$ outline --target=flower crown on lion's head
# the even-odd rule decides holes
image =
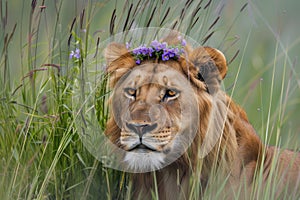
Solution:
[[[176,45],[170,45],[170,46],[165,42],[159,42],[156,40],[152,41],[148,47],[144,44],[138,47],[131,50],[131,44],[127,42],[126,44],[126,48],[131,51],[131,53],[135,60],[138,65],[144,60],[147,59],[153,58],[158,60],[167,61],[171,59],[177,60],[184,51],[183,47],[186,46],[186,41],[180,37],[177,38],[182,42],[180,44]]]

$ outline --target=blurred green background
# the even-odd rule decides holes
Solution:
[[[194,1],[156,1],[91,1],[71,0],[35,1],[1,0],[0,54],[0,124],[1,176],[1,194],[12,195],[16,198],[40,197],[44,195],[51,199],[58,198],[73,197],[69,193],[79,186],[94,182],[97,193],[105,192],[107,196],[121,188],[124,174],[116,173],[102,168],[97,176],[103,178],[96,181],[89,179],[100,165],[82,146],[75,129],[72,125],[71,107],[68,95],[72,93],[73,75],[80,71],[85,61],[71,61],[68,54],[77,47],[81,48],[86,57],[94,53],[98,38],[100,43],[111,36],[111,32],[120,33],[124,29],[129,12],[129,22],[133,22],[132,27],[145,27],[149,19],[153,19],[149,25],[171,28],[176,20],[180,20],[183,8],[188,4],[193,5],[185,13],[176,29],[187,34],[199,42],[220,49],[229,61],[229,70],[224,81],[224,89],[239,104],[245,109],[251,122],[259,135],[265,142],[272,145],[276,144],[293,149],[300,147],[300,71],[299,64],[300,40],[300,1],[294,0],[236,1],[232,0],[214,1],[203,1],[197,15],[192,15],[198,2]],[[190,19],[195,20],[199,18],[193,29],[187,32]],[[164,22],[160,23],[170,6],[170,11]],[[46,196],[45,190],[49,192],[56,191],[55,195]],[[214,34],[206,42],[204,38],[213,32]],[[118,180],[118,185],[111,184],[111,180]],[[97,184],[101,186],[105,185],[105,189],[97,189]],[[220,17],[216,24],[210,30],[210,26]],[[111,20],[115,9],[114,24]],[[231,62],[237,51],[239,52],[236,58]],[[77,174],[78,170],[83,170],[81,175]],[[56,71],[59,65],[61,74]],[[61,181],[54,178],[61,176]],[[44,64],[50,64],[47,69]],[[54,186],[48,188],[47,184]],[[87,190],[93,190],[86,186]],[[81,194],[82,190],[76,194]]]

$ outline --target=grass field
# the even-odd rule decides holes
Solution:
[[[300,38],[299,13],[300,1],[294,0],[282,2],[278,0],[240,2],[232,1],[204,1],[200,4],[192,1],[180,1],[175,5],[170,1],[97,1],[93,0],[85,1],[76,0],[54,1],[10,1],[0,0],[0,119],[0,199],[130,199],[126,192],[130,184],[126,173],[106,168],[85,148],[78,134],[72,100],[78,79],[82,78],[87,66],[99,66],[98,76],[103,77],[104,73],[100,56],[104,47],[100,44],[114,34],[137,27],[158,27],[173,28],[191,37],[203,45],[208,45],[219,49],[224,52],[229,62],[229,71],[224,82],[224,88],[234,100],[245,108],[249,118],[261,139],[267,144],[280,146],[286,148],[300,150],[300,127],[299,122],[300,112],[300,73],[299,66]],[[104,104],[107,92],[104,77],[97,95],[97,104],[100,110],[97,114],[100,126],[104,128],[107,114]],[[277,188],[270,188],[258,199],[271,199]],[[70,57],[70,52],[80,49],[80,58]],[[204,195],[205,199],[213,199],[211,191],[216,192],[212,188]]]

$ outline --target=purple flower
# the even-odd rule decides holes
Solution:
[[[175,57],[175,54],[171,52],[168,53],[170,54],[168,54],[170,58]]]
[[[151,45],[155,50],[159,50],[160,48],[160,43],[156,40],[155,40],[151,42]]]
[[[167,53],[163,53],[162,56],[162,60],[165,61],[169,60],[169,53],[165,52]]]
[[[143,46],[140,48],[140,53],[144,55],[147,55],[149,51],[147,47]]]
[[[174,48],[174,54],[177,56],[181,55],[180,54],[180,52],[178,48],[176,48],[178,47]]]
[[[153,48],[149,47],[148,50],[148,54],[151,58],[152,56],[153,51],[154,52]]]
[[[151,42],[151,46],[157,51],[166,49],[167,47],[167,43],[165,42],[161,43],[156,40],[155,40]]]
[[[80,57],[80,49],[76,48],[75,52],[73,51],[70,52],[69,58],[72,59],[70,58],[75,58],[79,59]]]
[[[178,36],[178,40],[180,41],[182,46],[186,46],[187,43],[185,39],[182,38],[182,36]]]
[[[74,56],[75,57],[78,59],[80,58],[80,49],[76,48]]]
[[[126,43],[126,49],[130,49],[131,47],[131,43],[127,42]]]
[[[74,54],[74,51],[71,51],[69,57],[70,59],[73,58]]]
[[[139,47],[134,49],[133,49],[132,53],[136,55],[142,54],[140,52],[140,48]]]
[[[171,59],[173,59],[177,60],[184,51],[183,46],[187,45],[186,44],[186,41],[180,37],[181,38],[177,38],[180,39],[181,44],[174,45],[170,46],[165,42],[160,43],[156,40],[152,41],[149,46],[144,45],[146,44],[140,45],[140,46],[133,49],[131,53],[135,60],[138,65],[145,59],[150,59],[148,58],[154,57],[155,59],[159,59],[163,61],[167,61]],[[126,43],[126,48],[129,48],[129,43]]]
[[[178,54],[178,48],[173,48],[169,49],[168,53],[169,51],[169,57],[171,58],[176,56],[180,56]]]
[[[165,50],[167,48],[167,44],[168,43],[164,42],[163,43],[162,42],[160,46],[161,48],[161,49]]]

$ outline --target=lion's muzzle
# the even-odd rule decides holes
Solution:
[[[142,138],[142,137],[145,133],[150,132],[157,128],[157,123],[152,124],[148,124],[132,123],[126,123],[127,128],[131,131],[135,132],[140,138],[141,140]]]

